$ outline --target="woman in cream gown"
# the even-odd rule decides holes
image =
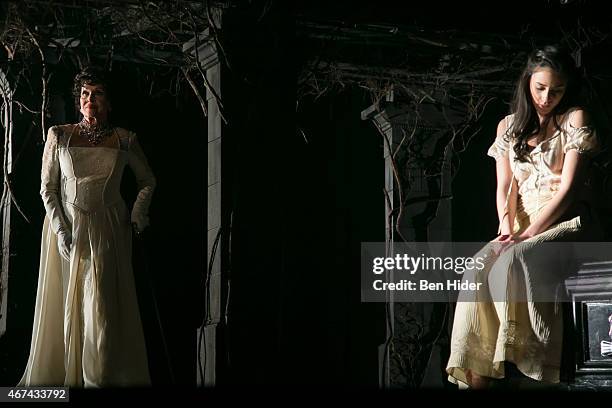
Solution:
[[[487,153],[497,161],[497,203],[501,234],[476,256],[486,256],[485,269],[472,274],[471,278],[483,282],[492,292],[463,297],[457,304],[451,339],[451,352],[446,371],[451,382],[476,388],[488,388],[491,378],[504,378],[504,362],[513,362],[521,373],[535,380],[553,383],[559,382],[563,323],[560,305],[541,299],[550,299],[555,289],[543,276],[554,270],[558,277],[562,275],[569,253],[555,259],[543,259],[541,243],[552,241],[578,241],[597,238],[597,229],[588,208],[576,206],[589,156],[598,151],[595,135],[584,111],[573,106],[576,90],[572,58],[552,45],[531,54],[518,86],[514,104],[515,112],[500,121],[495,141]]]
[[[103,72],[90,67],[76,77],[75,89],[80,95],[80,110],[84,117],[80,124],[56,126],[49,129],[42,160],[41,193],[46,213],[43,226],[38,286],[30,354],[20,386],[61,385],[76,387],[145,386],[150,384],[146,350],[135,289],[131,260],[131,225],[139,232],[148,225],[148,208],[155,185],[155,179],[134,133],[121,128],[107,126],[107,119],[110,106],[107,83]],[[120,193],[121,177],[126,166],[130,167],[136,176],[139,192],[130,215]]]

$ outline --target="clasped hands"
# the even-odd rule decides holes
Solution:
[[[497,256],[499,255],[513,245],[528,239],[536,235],[528,229],[519,234],[501,234],[490,242],[497,243],[493,245],[493,250]]]

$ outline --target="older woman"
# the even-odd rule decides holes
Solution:
[[[134,133],[111,125],[108,119],[112,108],[108,82],[103,71],[95,68],[87,68],[75,77],[75,91],[83,118],[80,123],[55,126],[49,129],[42,160],[41,193],[46,213],[42,234],[39,277],[30,354],[26,369],[19,385],[58,385],[94,387],[148,385],[150,381],[146,350],[135,289],[131,259],[131,223],[139,234],[148,224],[148,208],[155,185],[155,179]],[[139,192],[130,214],[120,194],[121,176],[127,164],[136,176]]]

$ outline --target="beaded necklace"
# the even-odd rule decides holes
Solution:
[[[89,142],[91,144],[95,146],[102,142],[112,131],[112,127],[106,123],[101,125],[93,125],[83,119],[78,125],[81,135],[85,136]]]

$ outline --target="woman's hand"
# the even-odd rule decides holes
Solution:
[[[511,234],[500,234],[500,235],[496,237],[496,238],[491,241],[493,242],[504,242],[511,238]]]
[[[530,228],[528,228],[520,234],[504,234],[500,235],[492,241],[494,243],[493,248],[494,253],[498,256],[514,244],[524,241],[536,235]]]
[[[521,242],[531,238],[537,234],[529,228],[528,228],[520,234],[513,237],[514,242]]]
[[[149,225],[149,217],[141,212],[136,206],[131,213],[131,223],[134,229],[137,234],[141,234]]]
[[[514,243],[513,236],[510,234],[501,234],[492,241],[493,245],[493,250],[496,255],[498,255],[502,253],[508,246],[513,244]]]
[[[502,234],[495,238],[492,242],[496,243],[493,248],[496,255],[500,255],[502,253],[511,246],[516,243],[524,241],[536,235],[531,228],[528,228],[520,234]]]
[[[60,255],[66,260],[70,260],[70,255],[72,242],[71,235],[67,232],[63,230],[60,230],[57,235],[58,247]]]

